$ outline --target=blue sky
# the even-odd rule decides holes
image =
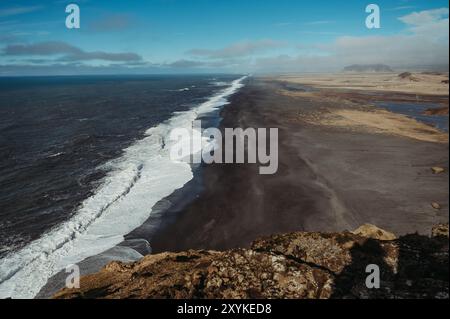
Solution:
[[[323,0],[310,1],[296,0],[147,0],[124,1],[120,0],[41,1],[1,0],[0,5],[0,75],[42,74],[126,73],[262,72],[293,72],[338,70],[347,64],[384,63],[400,68],[423,67],[448,67],[448,1],[434,0],[374,0],[370,1],[352,0],[343,1]],[[65,28],[65,6],[70,3],[78,4],[81,11],[81,28],[77,30]],[[379,5],[381,12],[381,29],[368,29],[365,25],[366,14],[365,7],[371,3]]]

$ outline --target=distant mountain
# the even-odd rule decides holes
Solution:
[[[388,66],[383,64],[363,65],[356,64],[354,65],[348,66],[344,68],[344,72],[393,72],[393,70]]]

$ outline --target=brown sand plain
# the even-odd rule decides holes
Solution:
[[[449,92],[448,73],[438,73],[428,72],[418,73],[404,72],[402,73],[342,73],[326,75],[320,74],[314,74],[299,76],[286,75],[276,77],[276,80],[309,85],[319,88],[330,89],[346,89],[358,91],[401,92],[399,93],[407,93],[415,95],[433,95],[448,96]]]

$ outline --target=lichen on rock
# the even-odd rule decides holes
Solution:
[[[449,269],[448,248],[448,225],[441,225],[433,229],[433,237],[410,235],[392,239],[391,234],[373,226],[366,225],[358,231],[338,233],[308,233],[302,232],[272,236],[256,240],[249,249],[236,249],[223,252],[209,251],[190,251],[178,253],[167,253],[146,256],[138,262],[128,263],[113,262],[96,274],[81,278],[81,289],[64,289],[56,294],[53,298],[128,298],[225,299],[263,299],[267,298],[310,299],[343,298],[448,298],[448,273]],[[370,289],[366,287],[365,281],[367,277],[366,267],[373,264],[379,266],[381,273],[381,289]]]

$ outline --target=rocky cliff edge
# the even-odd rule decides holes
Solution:
[[[414,234],[397,238],[392,234],[370,225],[364,225],[354,232],[332,233],[306,233],[302,232],[273,236],[256,240],[249,249],[236,249],[222,252],[212,251],[191,251],[150,255],[137,262],[131,263],[112,262],[99,272],[81,278],[81,289],[65,289],[57,293],[53,298],[185,298],[189,299],[294,298],[298,299],[335,298],[449,298],[449,284],[448,225],[439,225],[434,228],[430,237]],[[368,265],[377,265],[380,271],[380,289],[368,289],[366,281],[371,272],[366,272]]]

